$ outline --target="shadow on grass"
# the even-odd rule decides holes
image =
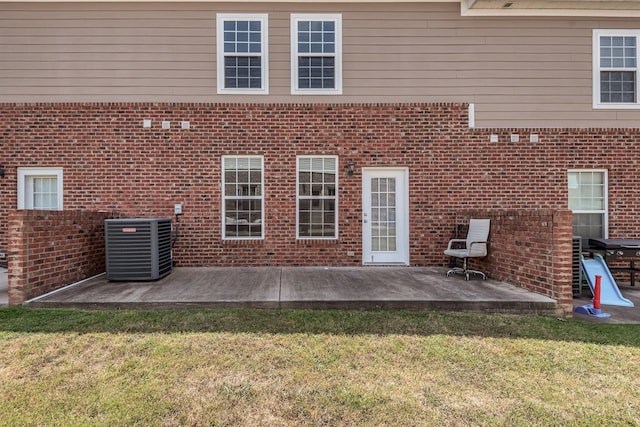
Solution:
[[[0,332],[41,333],[186,333],[191,332],[212,333],[297,334],[375,335],[442,335],[532,339],[583,342],[598,344],[631,346],[640,347],[640,325],[619,325],[586,323],[575,320],[560,320],[550,317],[464,313],[452,312],[383,310],[375,311],[225,309],[135,310],[95,311],[69,309],[35,309],[19,307],[0,309]]]

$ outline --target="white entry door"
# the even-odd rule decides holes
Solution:
[[[363,168],[363,210],[362,214],[363,234],[363,264],[409,264],[409,228],[408,205],[408,168]]]

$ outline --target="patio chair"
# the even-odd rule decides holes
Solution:
[[[481,275],[484,280],[487,276],[481,271],[468,268],[468,258],[485,257],[487,254],[488,237],[490,228],[490,219],[471,219],[468,232],[466,239],[450,239],[448,246],[444,253],[450,256],[463,259],[463,267],[452,267],[447,273],[447,278],[451,273],[460,274],[464,274],[468,281],[471,274]],[[455,247],[463,243],[464,248],[457,248]]]

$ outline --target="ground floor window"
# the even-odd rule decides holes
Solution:
[[[63,172],[62,168],[18,168],[18,209],[63,210]]]
[[[607,170],[568,170],[568,178],[569,209],[573,211],[573,235],[581,237],[584,243],[587,243],[589,238],[608,238],[607,181]]]
[[[298,156],[297,161],[297,238],[337,238],[337,180],[338,160],[337,156]]]
[[[224,156],[222,160],[223,204],[223,238],[234,239],[260,239],[264,237],[263,230],[263,201],[263,158],[259,156]]]

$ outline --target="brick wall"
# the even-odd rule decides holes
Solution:
[[[452,233],[451,213],[472,210],[565,210],[567,206],[567,168],[601,168],[609,170],[609,213],[610,237],[640,237],[640,179],[639,129],[468,129],[467,104],[127,104],[0,104],[0,139],[7,176],[0,179],[0,250],[7,245],[7,212],[16,206],[16,174],[18,166],[64,167],[64,209],[97,211],[114,210],[129,216],[159,217],[172,216],[174,203],[182,203],[184,213],[180,218],[180,233],[173,252],[178,266],[288,265],[361,265],[361,167],[400,166],[409,168],[410,192],[410,261],[412,265],[445,265],[448,259],[441,253]],[[221,155],[263,154],[265,167],[265,239],[256,241],[223,241],[221,237]],[[296,241],[295,156],[311,154],[339,155],[339,238],[335,241]],[[348,160],[355,161],[356,173],[351,177],[345,172]],[[538,134],[539,142],[529,142],[529,133]],[[180,129],[180,121],[190,121],[190,129]],[[152,120],[152,128],[143,128],[144,119]],[[162,129],[161,121],[170,121],[171,129]],[[514,133],[520,134],[519,142],[510,142]],[[492,134],[498,135],[498,142],[489,142]]]
[[[557,300],[561,308],[569,315],[572,311],[572,215],[570,210],[475,210],[456,214],[456,223],[465,224],[471,218],[491,218],[488,257],[480,259],[473,259],[471,264],[488,273],[490,277],[513,284]]]
[[[27,300],[105,271],[104,232],[104,220],[115,215],[111,213],[80,211],[56,211],[10,210],[8,217],[10,234],[9,249],[9,305],[21,304]]]

